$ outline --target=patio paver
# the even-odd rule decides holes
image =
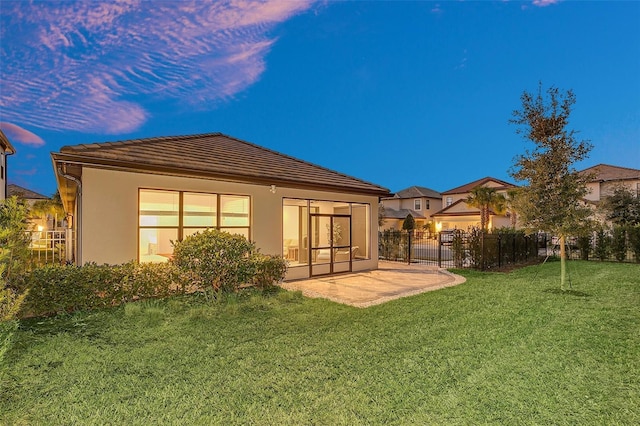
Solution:
[[[336,302],[362,308],[380,304],[388,301],[456,285],[466,282],[465,278],[434,266],[422,265],[409,265],[393,262],[379,261],[379,269],[375,270],[323,277],[319,277],[282,283],[281,287],[288,290],[301,291],[305,296],[315,298],[324,298]]]

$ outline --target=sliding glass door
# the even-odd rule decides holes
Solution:
[[[350,272],[352,268],[351,221],[351,215],[347,214],[329,214],[315,213],[310,215],[311,242],[310,249],[311,260],[310,269],[310,275],[313,276],[330,274],[342,272]]]

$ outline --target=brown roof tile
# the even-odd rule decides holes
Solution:
[[[43,195],[33,191],[14,184],[7,184],[7,196],[16,196],[20,198],[29,199],[48,199],[49,197]]]
[[[442,193],[442,195],[446,195],[466,193],[470,192],[471,190],[488,182],[491,181],[495,182],[501,185],[501,186],[496,187],[497,190],[513,188],[517,186],[510,183],[502,180],[491,177],[486,177],[469,183],[449,190]]]
[[[638,169],[628,168],[615,166],[604,164],[599,164],[581,171],[580,173],[584,174],[588,173],[593,175],[592,182],[634,179],[640,179],[640,170]]]
[[[441,194],[436,191],[426,187],[417,186],[413,186],[399,191],[391,198],[401,199],[420,198],[424,197],[427,198],[432,198],[441,199]]]
[[[62,147],[59,153],[52,153],[54,161],[63,163],[101,166],[121,169],[211,178],[253,183],[273,184],[286,186],[330,190],[384,196],[390,194],[386,188],[244,141],[219,133],[183,136],[159,137],[113,142],[75,145]]]

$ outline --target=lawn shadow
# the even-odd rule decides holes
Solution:
[[[568,290],[563,290],[559,288],[548,288],[544,290],[542,290],[546,293],[558,294],[563,295],[579,297],[583,297],[587,298],[592,296],[588,293],[587,293],[580,291],[570,289]]]

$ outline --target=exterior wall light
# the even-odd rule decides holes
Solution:
[[[276,185],[271,185],[270,188],[270,192],[274,194],[276,193]]]

